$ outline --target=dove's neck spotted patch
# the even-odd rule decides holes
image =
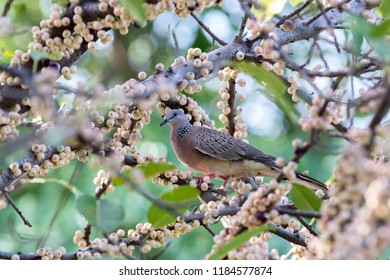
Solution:
[[[180,139],[184,137],[188,134],[192,127],[192,125],[188,122],[187,122],[183,124],[178,128],[177,133],[178,138]]]

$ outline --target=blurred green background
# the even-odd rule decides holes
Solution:
[[[203,32],[192,18],[182,19],[175,17],[174,13],[164,13],[148,24],[144,29],[130,28],[126,37],[115,33],[115,41],[108,45],[102,46],[98,53],[87,53],[75,64],[80,68],[72,81],[59,80],[69,87],[76,87],[78,81],[84,81],[91,89],[102,83],[108,89],[133,77],[141,70],[153,75],[155,65],[161,61],[167,68],[175,59],[175,49],[170,29],[174,31],[178,39],[181,54],[186,55],[188,47],[199,47],[204,51],[210,51],[212,44],[210,38]],[[65,246],[69,252],[77,250],[77,246],[72,242],[74,231],[85,228],[86,222],[76,209],[75,198],[63,185],[53,182],[41,184],[26,184],[19,187],[11,195],[24,214],[34,226],[30,228],[25,226],[10,206],[0,211],[0,251],[34,252],[37,247],[48,246],[52,247]],[[308,135],[301,132],[296,117],[289,121],[285,118],[285,113],[265,97],[263,93],[265,89],[248,76],[246,88],[236,88],[239,93],[245,94],[247,100],[241,104],[244,109],[243,116],[247,123],[250,143],[268,153],[277,156],[283,156],[288,159],[293,156],[292,140],[297,137],[307,139]],[[9,16],[11,18],[14,32],[0,39],[1,63],[7,63],[16,49],[21,48],[24,52],[31,39],[30,29],[34,25],[39,25],[39,21],[49,16],[51,0],[18,0],[13,3]],[[330,178],[337,154],[343,146],[341,141],[323,137],[319,145],[303,158],[299,167],[300,171],[309,170],[311,176],[324,181]],[[163,259],[202,259],[209,251],[213,243],[211,235],[204,228],[198,228],[176,240],[170,240],[171,246],[159,257]],[[234,37],[241,20],[242,13],[235,0],[227,0],[221,9],[207,8],[200,17],[216,34],[226,41],[231,41]],[[168,137],[169,127],[158,127],[161,117],[154,111],[150,125],[142,130],[143,139],[137,144],[143,154],[150,152],[157,156],[165,156],[180,168],[186,170],[177,160],[170,146]],[[57,178],[75,186],[84,193],[94,195],[95,187],[92,181],[98,170],[105,167],[91,164],[84,164],[73,161],[70,165],[50,172],[48,178]],[[105,196],[119,201],[126,206],[126,216],[121,227],[127,231],[138,223],[147,221],[146,215],[150,202],[131,190],[119,186],[115,191]],[[225,85],[215,79],[202,80],[203,87],[202,92],[192,96],[217,123],[218,128],[223,125],[217,120],[220,112],[215,105],[219,99],[218,88]],[[20,158],[27,148],[22,145],[15,147],[18,153],[9,153],[10,144],[0,144],[0,169],[7,168],[11,162]],[[148,182],[144,188],[157,196],[170,189]],[[281,254],[285,253],[289,245],[276,237],[271,239],[271,247],[278,248]],[[291,51],[308,48],[307,42],[301,42],[292,46]],[[222,226],[218,224],[210,227],[217,234]],[[303,103],[294,104],[299,112],[303,112]],[[102,235],[93,228],[92,238]],[[0,12],[6,1],[1,0]],[[30,132],[26,127],[21,134]],[[218,185],[222,182],[214,181]]]

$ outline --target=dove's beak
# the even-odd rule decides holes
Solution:
[[[160,123],[160,127],[166,124],[166,122],[167,124],[169,120],[166,119],[164,120]]]

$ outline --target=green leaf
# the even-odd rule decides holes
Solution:
[[[382,14],[382,17],[386,19],[389,19],[390,17],[390,1],[388,0],[382,0],[382,2],[380,6],[379,5],[379,10]]]
[[[333,173],[332,175],[325,183],[325,185],[333,184],[335,181],[335,176]]]
[[[35,50],[32,50],[29,55],[30,55],[30,56],[34,61],[38,61],[44,59],[49,58],[49,54],[47,54],[47,53]]]
[[[112,184],[116,187],[121,186],[125,184],[125,182],[122,177],[118,176],[114,176],[111,182],[112,182]]]
[[[180,186],[179,188],[173,189],[170,191],[162,195],[161,198],[167,202],[180,202],[180,204],[184,203],[185,204],[191,203],[196,199],[197,201],[197,196],[199,195],[199,191],[195,188],[187,185],[185,186]]]
[[[50,53],[48,57],[49,57],[49,59],[57,61],[61,59],[62,57],[62,53],[60,52],[52,52],[54,53]]]
[[[40,51],[32,50],[29,54],[33,61],[33,69],[32,69],[34,73],[36,73],[38,68],[38,63],[40,60],[49,58],[49,54]]]
[[[293,184],[293,186],[290,192],[291,198],[297,208],[297,209],[305,211],[319,211],[322,203],[322,200],[317,196],[315,194],[312,190],[306,187],[297,184]]]
[[[221,260],[225,258],[229,252],[233,250],[238,248],[247,242],[251,237],[256,236],[265,231],[267,231],[271,229],[267,226],[262,225],[256,228],[257,229],[249,230],[245,231],[239,234],[230,240],[230,242],[220,248],[210,256],[209,260]]]
[[[148,217],[148,221],[153,224],[155,228],[161,228],[175,221],[177,216],[173,215],[170,211],[161,208],[155,204],[154,204],[149,208],[147,216]]]
[[[265,70],[259,65],[255,65],[251,63],[244,62],[240,62],[235,65],[242,69],[264,86],[267,90],[263,92],[266,96],[278,106],[280,110],[282,110],[287,118],[292,123],[294,118],[299,114],[293,105],[290,97],[287,93],[287,87],[283,80],[273,72],[269,72]]]
[[[100,229],[107,232],[117,228],[122,222],[125,216],[125,211],[123,205],[117,201],[113,200],[104,199],[104,200],[99,201],[97,209],[97,224]]]
[[[374,51],[376,51],[381,58],[385,63],[390,64],[390,52],[387,51],[390,47],[390,43],[386,40],[386,36],[389,32],[389,25],[390,25],[387,21],[382,24],[383,25],[375,26],[367,22],[363,19],[359,17],[350,17],[352,18],[351,22],[351,26],[352,32],[359,33],[366,39],[368,43]]]
[[[199,201],[198,200],[199,191],[193,187],[187,186],[183,186],[172,190],[162,195],[158,200],[171,204],[176,210],[181,213],[188,209],[192,205]],[[168,209],[165,209],[160,207],[154,203],[151,206],[148,211],[148,219],[156,228],[160,228],[166,225],[175,221],[177,216]],[[177,207],[174,205],[177,204]]]
[[[351,29],[351,30],[353,41],[353,48],[354,54],[359,55],[361,52],[361,48],[363,41],[363,35],[360,29],[354,28]]]
[[[148,162],[148,163],[140,165],[136,168],[140,169],[143,173],[145,177],[145,178],[154,177],[167,171],[168,171],[172,170],[176,168],[173,164],[161,162],[156,162],[158,163],[152,162]]]
[[[250,75],[255,78],[258,82],[264,86],[270,91],[275,94],[280,95],[286,92],[287,87],[284,82],[281,78],[271,71],[267,71],[264,69],[259,65],[255,65],[251,63],[244,62],[240,62],[236,64],[238,65],[237,66],[245,71]]]
[[[76,203],[78,211],[85,217],[88,222],[94,225],[96,224],[97,203],[95,197],[94,197],[90,195],[83,195],[78,198]]]
[[[144,8],[143,5],[145,1],[146,0],[119,0],[121,4],[125,7],[131,17],[135,19],[137,21],[143,23],[146,19],[146,13]]]
[[[375,26],[373,29],[372,35],[375,37],[385,37],[383,36],[389,35],[390,31],[390,19],[389,19],[379,25]]]
[[[261,9],[256,9],[252,8],[252,12],[258,17],[256,18],[261,18],[264,13],[266,15],[265,22],[272,18],[274,15],[280,13],[283,9],[287,1],[288,0],[273,0],[271,1],[262,1],[261,4]]]
[[[134,177],[138,177],[139,176],[134,176],[134,172],[139,172],[140,170],[143,174],[143,177],[146,178],[154,177],[158,176],[158,175],[170,170],[176,169],[176,168],[173,164],[162,162],[149,162],[138,166],[131,169],[129,169],[123,172],[122,175],[134,179]],[[114,176],[112,180],[112,184],[115,186],[121,186],[126,184],[125,180],[120,176]]]

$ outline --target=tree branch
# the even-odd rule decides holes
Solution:
[[[246,17],[251,19],[252,20],[256,20],[256,16],[252,13],[251,8],[252,5],[247,2],[249,1],[245,0],[239,0],[239,3],[241,7],[244,12],[244,14]]]
[[[301,216],[296,216],[296,217],[301,224],[307,229],[308,229],[309,232],[315,236],[320,236],[320,234],[315,230],[313,226],[312,226]]]
[[[289,215],[298,217],[298,216],[310,218],[321,218],[321,213],[316,211],[305,211],[293,209],[286,207],[281,206],[277,208],[277,209],[279,213],[287,214]]]
[[[371,131],[371,135],[369,143],[366,146],[366,150],[370,153],[372,146],[373,145],[376,133],[375,130],[376,127],[388,113],[390,108],[390,87],[388,83],[386,83],[386,91],[384,95],[383,94],[383,99],[371,121],[368,127]]]
[[[34,165],[39,165],[43,163],[43,162],[51,157],[56,150],[56,147],[48,145],[47,144],[45,153],[43,154],[45,155],[44,159],[38,160],[37,161],[36,156],[34,153],[30,152],[22,159],[16,162],[20,166],[27,162],[31,163],[32,167]],[[5,168],[0,174],[0,189],[4,189],[3,190],[19,177],[14,175],[10,168]],[[22,175],[27,172],[24,171],[24,170],[20,170],[22,171]]]
[[[6,199],[9,204],[11,204],[11,205],[23,221],[26,226],[32,227],[31,223],[27,220],[17,206],[9,195],[6,190],[1,187],[0,186],[0,190],[3,195]]]
[[[8,13],[11,8],[12,4],[14,0],[8,0],[4,7],[3,14],[2,12],[2,17],[8,16],[7,15]]]
[[[288,241],[301,246],[306,247],[307,245],[304,238],[300,236],[300,235],[296,233],[292,233],[284,229],[279,226],[272,224],[268,224],[266,225],[272,228],[269,230],[268,231]]]
[[[309,24],[303,21],[297,22],[295,24],[295,29],[292,31],[285,31],[277,27],[273,32],[275,33],[276,37],[275,43],[280,47],[286,44],[316,37],[319,33],[328,29],[329,25],[324,15],[319,15],[317,19]],[[332,26],[336,26],[341,24],[348,14],[343,11],[336,9],[332,9],[326,12],[329,13],[328,17]],[[360,15],[365,11],[366,5],[365,1],[355,0],[350,0],[350,7],[348,11],[349,14]]]
[[[227,126],[229,134],[233,136],[235,131],[235,123],[234,119],[235,111],[235,98],[236,92],[235,88],[236,82],[234,79],[230,79],[229,81],[228,88],[229,97],[228,102],[228,106],[230,109],[230,111],[228,115],[227,113],[228,122],[228,126]]]
[[[305,8],[311,4],[314,0],[307,0],[306,2],[291,13],[288,15],[284,16],[276,23],[276,27],[280,27],[285,21],[294,17],[300,14]]]
[[[205,31],[207,33],[211,36],[211,38],[218,42],[219,44],[223,46],[227,45],[227,43],[214,34],[201,20],[197,17],[193,11],[191,11],[191,15],[197,22]]]

